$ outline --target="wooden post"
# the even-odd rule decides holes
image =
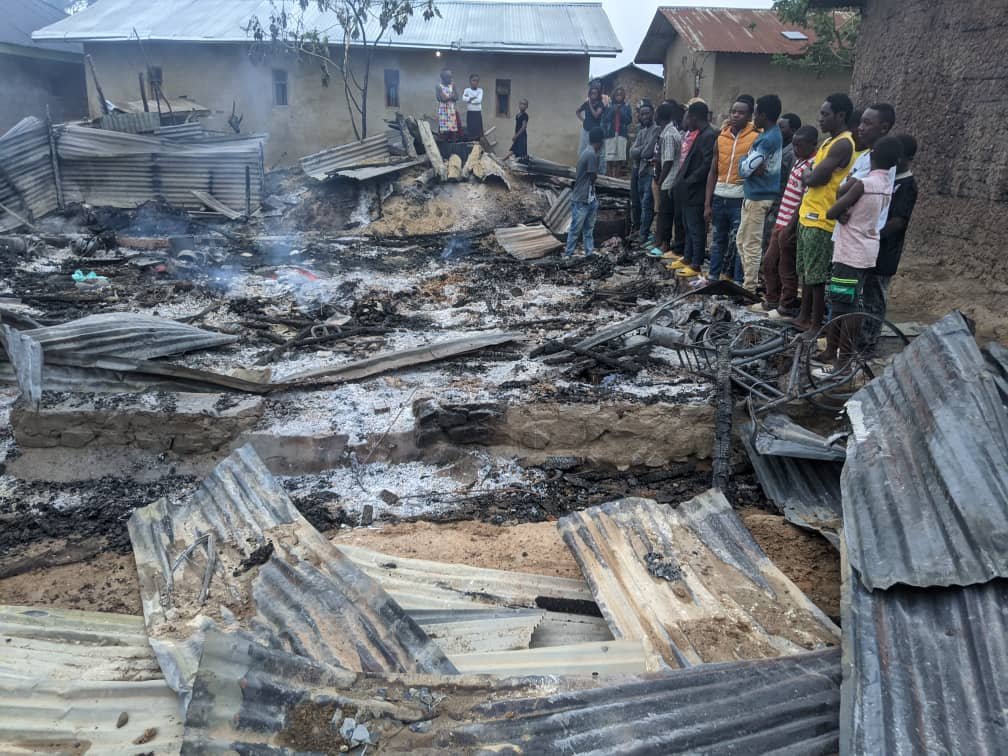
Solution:
[[[441,181],[447,180],[447,169],[439,148],[429,124],[423,117],[416,121],[420,133],[421,139],[430,162],[436,174]]]
[[[100,102],[101,110],[104,115],[108,115],[109,113],[108,105],[102,90],[94,67],[92,58],[90,54],[85,56]]]
[[[50,157],[53,170],[57,201],[57,205],[60,210],[64,209],[64,201],[58,156],[49,107],[47,104],[46,111],[46,121],[50,150]]]
[[[149,112],[149,105],[146,93],[144,80],[144,76],[143,72],[138,72],[138,77],[140,93],[144,108],[144,112]]]

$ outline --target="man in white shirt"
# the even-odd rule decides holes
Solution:
[[[463,91],[462,99],[467,105],[467,127],[466,131],[468,140],[479,141],[483,137],[482,104],[484,92],[480,85],[480,79],[478,75],[472,74],[469,79],[470,86]]]

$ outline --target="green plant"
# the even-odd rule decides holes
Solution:
[[[815,70],[821,73],[838,70],[848,70],[853,67],[860,17],[859,13],[854,8],[821,10],[810,8],[810,0],[774,0],[773,9],[783,23],[795,25],[812,32],[813,39],[806,46],[801,55],[776,54],[772,61],[776,64]]]

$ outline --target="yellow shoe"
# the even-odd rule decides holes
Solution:
[[[662,255],[662,259],[669,261],[679,261],[683,259],[683,257],[670,250],[666,252]]]
[[[734,282],[734,281],[733,277],[727,274],[721,274],[720,279],[721,281],[725,281]]]
[[[677,271],[684,268],[688,267],[688,264],[681,258],[666,265],[667,270],[673,270]]]
[[[677,277],[690,278],[696,277],[701,274],[686,264],[685,266],[678,270],[676,273]]]

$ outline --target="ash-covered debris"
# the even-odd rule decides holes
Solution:
[[[677,563],[674,558],[654,552],[649,552],[643,556],[648,573],[657,578],[671,582],[682,580],[683,576],[682,568]]]

